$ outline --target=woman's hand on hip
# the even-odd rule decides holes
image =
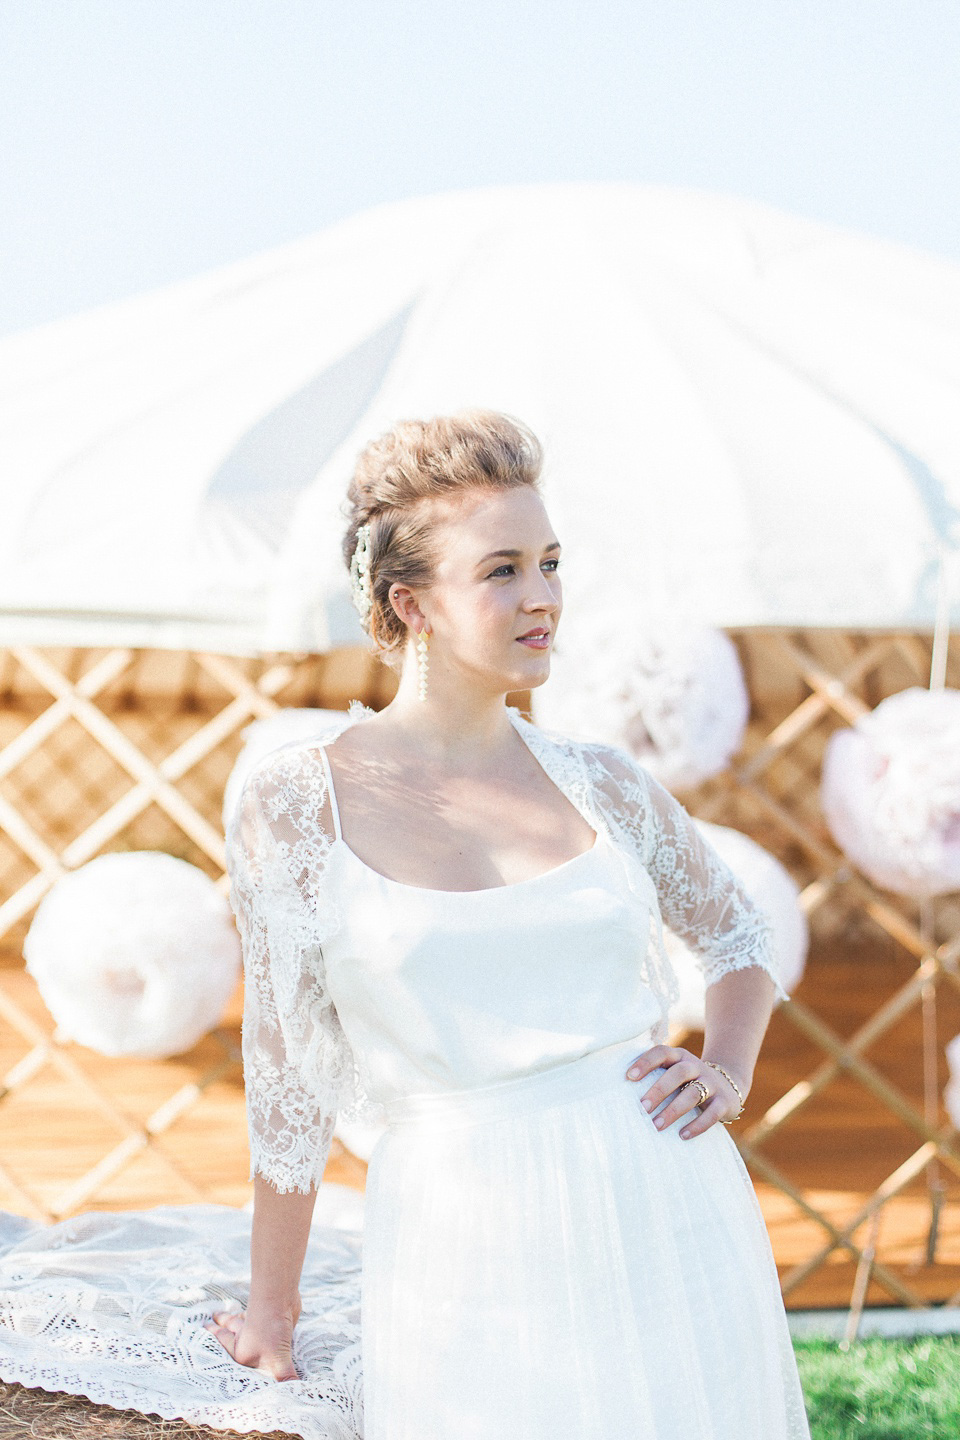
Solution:
[[[292,1359],[292,1336],[301,1311],[299,1296],[292,1308],[282,1311],[257,1311],[249,1309],[239,1313],[220,1311],[213,1312],[212,1320],[204,1323],[204,1328],[208,1329],[237,1363],[270,1375],[277,1381],[300,1379]]]
[[[740,1099],[733,1087],[721,1073],[685,1048],[659,1045],[638,1056],[627,1069],[627,1079],[638,1081],[658,1067],[664,1067],[665,1073],[657,1078],[642,1097],[641,1103],[647,1112],[653,1112],[670,1094],[675,1096],[654,1119],[654,1125],[662,1131],[700,1105],[701,1092],[693,1081],[700,1081],[708,1092],[699,1115],[693,1116],[680,1132],[682,1138],[692,1138],[703,1133],[718,1122],[733,1120],[741,1110]],[[742,1088],[745,1100],[747,1091],[745,1084]]]

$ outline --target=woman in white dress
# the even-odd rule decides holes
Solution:
[[[401,671],[396,697],[378,714],[357,703],[329,733],[276,750],[248,778],[228,840],[231,893],[243,940],[246,978],[243,1046],[255,1197],[250,1298],[242,1315],[217,1311],[209,1327],[238,1364],[294,1381],[300,1279],[316,1192],[338,1113],[387,1121],[368,1163],[361,1307],[364,1440],[803,1440],[810,1435],[768,1238],[749,1177],[726,1127],[741,1111],[778,987],[767,926],[731,872],[693,827],[685,810],[622,749],[545,733],[505,704],[506,695],[544,684],[561,613],[560,544],[542,502],[538,441],[508,417],[480,412],[399,426],[363,452],[351,483],[345,548],[356,604],[385,661]],[[676,991],[660,935],[661,916],[698,952],[708,980],[703,1055],[665,1044],[667,1007]]]

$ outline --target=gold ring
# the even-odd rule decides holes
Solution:
[[[707,1101],[710,1097],[710,1093],[706,1085],[698,1077],[685,1083],[688,1085],[695,1085],[698,1089],[700,1096],[698,1103],[701,1106],[705,1105]]]

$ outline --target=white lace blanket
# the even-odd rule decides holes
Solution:
[[[302,1380],[281,1382],[235,1363],[203,1325],[215,1309],[241,1309],[248,1294],[251,1212],[213,1204],[196,1204],[127,1212],[90,1212],[50,1227],[0,1210],[0,1379],[73,1394],[114,1407],[236,1431],[281,1431],[310,1440],[356,1440],[363,1435],[360,1335],[361,1232],[313,1224],[301,1284],[303,1312],[294,1335],[294,1363]]]

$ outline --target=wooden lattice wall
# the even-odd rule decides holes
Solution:
[[[851,868],[830,840],[818,804],[820,767],[827,736],[894,691],[928,682],[932,638],[912,633],[734,631],[754,706],[745,745],[728,772],[681,798],[696,815],[746,830],[783,861],[799,883],[814,938],[807,974],[794,999],[775,1012],[745,1117],[733,1130],[762,1200],[788,1304],[848,1303],[858,1283],[870,1304],[960,1300],[960,1140],[931,1096],[946,1080],[943,1043],[960,1030],[960,905],[950,896],[921,918],[918,907],[879,891]],[[249,1198],[239,1054],[239,992],[221,1025],[189,1054],[162,1062],[107,1060],[59,1038],[19,957],[24,935],[40,898],[61,874],[110,849],[162,849],[198,865],[225,887],[220,812],[223,790],[248,720],[289,704],[343,708],[354,695],[377,708],[393,695],[393,676],[363,651],[250,659],[181,652],[18,649],[0,654],[0,1206],[54,1220],[86,1209],[206,1200],[240,1204]],[[336,1145],[327,1175],[362,1187],[364,1166]],[[922,1025],[941,1056],[924,1100]],[[960,685],[955,646],[946,683]]]

